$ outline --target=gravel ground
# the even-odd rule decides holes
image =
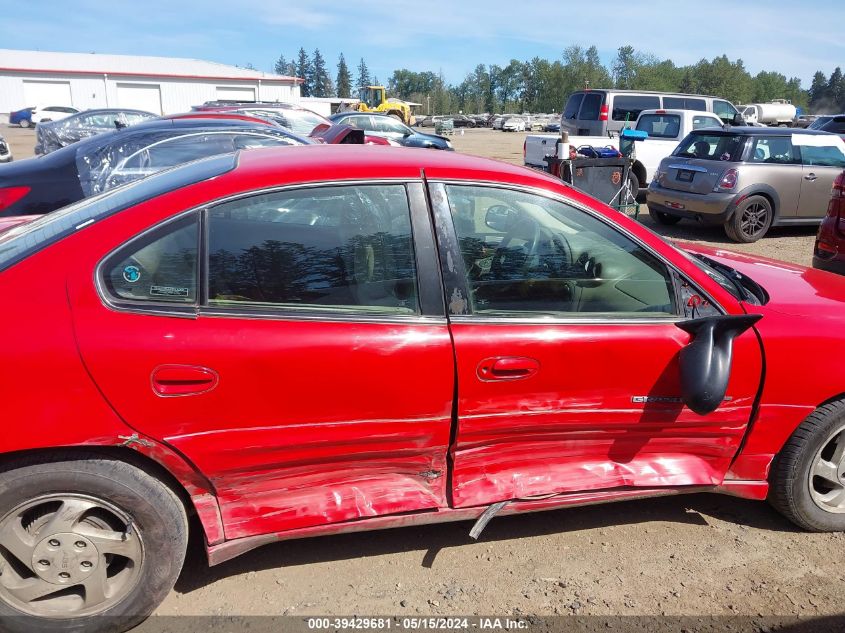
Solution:
[[[828,622],[831,631],[845,625],[845,535],[800,533],[766,504],[719,496],[694,495],[621,503],[494,519],[477,544],[468,538],[468,523],[445,524],[286,542],[267,546],[212,569],[207,567],[201,543],[192,541],[186,566],[177,586],[157,612],[161,615],[214,615],[218,616],[375,614],[384,615],[628,615],[651,616],[839,616]],[[802,264],[809,264],[815,229],[780,229],[754,245],[729,244],[720,229],[704,229],[685,222],[673,228],[654,227],[645,214],[642,221],[667,237],[706,242]],[[523,134],[469,129],[453,138],[457,150],[521,164]],[[8,127],[3,131],[19,159],[32,154],[33,132]],[[702,630],[692,623],[685,630]]]

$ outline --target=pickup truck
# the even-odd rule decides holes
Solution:
[[[686,135],[693,130],[712,127],[723,127],[723,122],[712,113],[678,109],[660,109],[658,110],[644,110],[636,120],[635,129],[649,134],[647,139],[636,142],[632,170],[638,179],[639,188],[647,188],[649,180],[663,158],[669,155]],[[553,134],[527,135],[524,146],[524,162],[526,166],[547,170],[549,165],[543,158],[555,155],[556,141],[562,137]],[[567,143],[576,149],[581,146],[608,147],[619,148],[619,139],[616,135],[607,137],[597,136],[570,136]]]

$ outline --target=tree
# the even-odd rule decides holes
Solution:
[[[344,57],[343,53],[340,53],[337,69],[338,69],[336,81],[337,96],[344,98],[350,98],[352,94],[351,85],[351,76]]]
[[[845,107],[845,78],[840,67],[836,67],[828,81],[826,94],[834,109],[841,110]]]
[[[274,72],[279,75],[287,75],[289,72],[289,64],[282,53],[274,65]]]
[[[618,48],[616,60],[614,62],[612,70],[616,88],[623,89],[631,89],[635,87],[635,83],[640,63],[634,48],[629,45]]]
[[[357,68],[358,73],[356,79],[358,88],[369,85],[371,85],[371,81],[369,71],[367,65],[362,57]]]
[[[320,52],[319,49],[315,49],[312,59],[312,96],[317,97],[330,97],[334,96],[334,86],[330,77],[327,71],[325,61]]]
[[[300,89],[301,96],[306,97],[312,96],[313,84],[313,78],[312,65],[304,48],[300,48],[295,66],[295,75],[304,80]]]
[[[814,109],[822,108],[827,96],[827,81],[825,76],[821,71],[817,71],[814,75],[809,92],[809,106]]]

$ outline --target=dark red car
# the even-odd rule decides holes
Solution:
[[[815,242],[813,260],[813,267],[845,275],[845,170],[836,179],[832,187],[831,196],[826,216],[822,220]]]
[[[706,491],[770,501],[797,525],[810,530],[845,529],[845,372],[845,280],[812,269],[700,247],[674,248],[640,225],[546,175],[506,164],[446,152],[353,146],[309,146],[258,150],[203,159],[108,192],[0,233],[0,293],[9,304],[0,314],[4,341],[0,380],[4,427],[0,441],[0,616],[16,631],[100,630],[133,626],[151,612],[169,592],[182,566],[192,514],[212,566],[265,543],[308,536],[447,521],[475,520],[474,536],[492,516],[606,501]]]

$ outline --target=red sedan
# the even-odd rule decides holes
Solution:
[[[0,235],[0,293],[10,304],[0,315],[5,337],[0,375],[4,430],[0,438],[0,613],[19,631],[126,628],[145,618],[172,589],[185,555],[189,515],[196,515],[212,566],[269,541],[444,521],[474,520],[474,537],[493,516],[640,497],[708,491],[770,501],[791,520],[807,530],[845,530],[845,335],[845,281],[830,273],[698,247],[678,250],[630,219],[538,172],[459,154],[356,146],[306,146],[217,156],[170,170],[15,227]]]

